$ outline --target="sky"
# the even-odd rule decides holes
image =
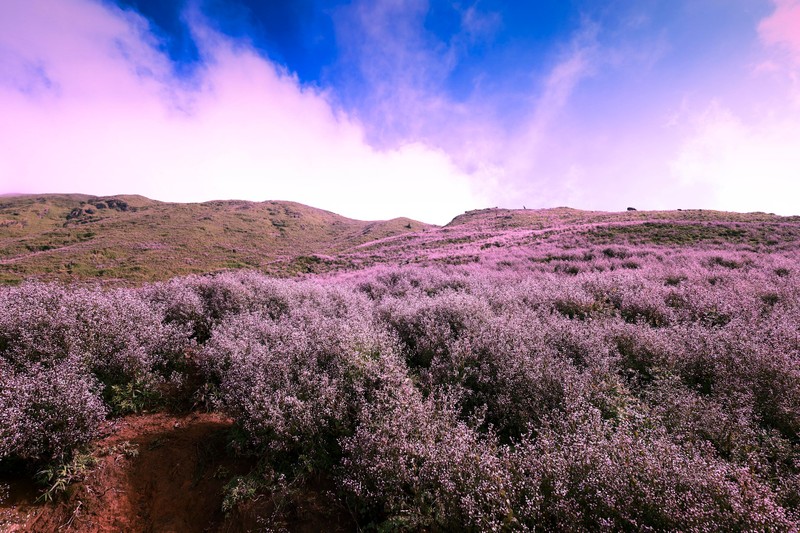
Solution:
[[[162,201],[195,202],[215,199],[292,200],[358,219],[376,220],[404,216],[442,225],[466,210],[488,207],[537,208],[564,206],[595,210],[699,208],[800,215],[800,0],[353,0],[0,0],[0,193],[139,194]]]

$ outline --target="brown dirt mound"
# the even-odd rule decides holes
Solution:
[[[227,517],[222,511],[223,487],[233,476],[246,474],[254,465],[252,460],[235,456],[226,448],[231,421],[218,414],[195,414],[182,417],[160,414],[133,416],[111,423],[105,429],[106,436],[93,444],[91,453],[99,460],[82,482],[74,484],[66,496],[56,503],[44,504],[35,502],[37,492],[28,479],[2,480],[10,494],[0,506],[0,530],[41,532],[62,531],[98,532],[117,531],[166,532],[235,532],[258,531],[277,526],[292,531],[342,531],[355,529],[346,515],[336,510],[327,494],[327,483],[317,480],[296,493],[288,503],[284,502],[280,518],[276,520],[274,498],[264,495],[239,507]]]

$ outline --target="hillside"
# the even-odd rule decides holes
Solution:
[[[0,287],[0,530],[9,531],[362,531],[713,531],[799,531],[800,522],[800,218],[701,210],[593,212],[564,208],[532,210],[484,209],[466,212],[441,228],[406,220],[362,222],[289,202],[168,204],[133,196],[100,198],[58,195],[5,199],[3,207],[3,279],[11,285],[24,278],[34,282]],[[164,283],[143,283],[180,273],[231,270],[213,275],[175,277]],[[36,279],[101,280],[85,284],[35,283]]]
[[[243,201],[215,201],[203,203],[164,203],[137,196],[97,197],[77,194],[14,196],[0,198],[0,283],[16,283],[24,279],[67,280],[100,278],[109,281],[126,280],[136,282],[167,279],[179,275],[243,268],[257,269],[270,274],[284,275],[310,271],[329,256],[369,241],[429,228],[427,224],[403,218],[376,222],[358,221],[293,202],[270,201],[258,203]]]
[[[25,279],[54,280],[99,280],[105,284],[136,284],[194,273],[249,269],[280,277],[300,274],[358,270],[380,264],[481,264],[502,268],[514,265],[540,269],[557,260],[574,259],[576,248],[588,259],[610,246],[631,246],[643,248],[702,248],[756,253],[794,250],[800,242],[800,217],[785,217],[764,213],[737,213],[703,210],[599,212],[565,208],[514,210],[495,208],[468,211],[441,228],[404,218],[373,222],[355,220],[301,204],[282,201],[252,202],[231,200],[189,204],[159,202],[139,196],[95,197],[75,194],[4,197],[0,201],[0,283],[15,284]]]
[[[675,253],[680,250],[687,251],[699,247],[710,250],[760,253],[795,250],[800,242],[800,217],[785,217],[763,213],[740,213],[700,210],[601,212],[561,207],[535,210],[485,209],[465,212],[443,227],[431,228],[426,231],[392,236],[362,244],[339,255],[344,262],[364,267],[379,263],[422,264],[440,263],[453,264],[480,264],[497,268],[521,267],[525,269],[536,268],[537,264],[578,258],[588,261],[611,246],[635,247],[640,255],[658,249]]]

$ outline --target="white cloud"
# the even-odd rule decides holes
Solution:
[[[712,103],[707,110],[696,118],[694,134],[687,138],[673,164],[673,173],[685,185],[704,185],[713,192],[712,207],[728,210],[745,211],[762,211],[767,210],[786,215],[800,214],[797,200],[800,196],[800,138],[800,118],[796,115],[768,116],[749,122],[717,103]]]
[[[522,118],[519,128],[510,132],[496,148],[495,160],[505,171],[507,178],[506,189],[501,197],[503,202],[513,205],[521,200],[542,207],[567,204],[576,205],[582,195],[576,182],[583,173],[579,164],[564,157],[571,147],[564,140],[570,133],[562,129],[559,123],[569,105],[572,95],[581,82],[593,73],[598,56],[597,26],[587,21],[573,37],[571,43],[543,80],[541,91],[536,97],[531,97],[529,108],[520,111]]]
[[[465,209],[485,204],[470,185],[476,177],[457,168],[445,151],[415,141],[390,149],[376,150],[366,142],[362,124],[333,107],[326,93],[301,86],[298,80],[240,43],[233,43],[203,26],[198,17],[191,17],[205,64],[190,83],[172,76],[168,60],[159,52],[143,18],[129,12],[82,0],[13,0],[0,6],[0,61],[16,65],[12,75],[0,80],[0,161],[0,192],[87,192],[95,194],[137,193],[163,200],[188,201],[228,198],[294,200],[357,218],[373,219],[407,216],[442,224]]]
[[[751,76],[740,79],[738,85],[747,88],[747,98],[739,100],[716,98],[699,110],[682,110],[689,119],[689,128],[671,165],[672,174],[685,186],[701,186],[710,193],[709,207],[742,211],[769,211],[787,215],[800,215],[796,199],[800,197],[800,92],[798,80],[800,61],[800,0],[774,0],[775,11],[756,24],[760,40],[766,47],[760,49],[750,72]]]

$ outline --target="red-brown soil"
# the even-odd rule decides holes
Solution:
[[[277,525],[291,531],[342,531],[354,529],[347,515],[336,509],[327,496],[325,482],[317,482],[297,492],[284,507],[279,519],[275,519],[275,506],[271,495],[260,495],[253,501],[241,505],[227,516],[222,512],[223,488],[233,476],[246,474],[254,465],[253,460],[235,456],[227,447],[231,421],[217,414],[193,414],[186,416],[155,414],[132,416],[107,424],[104,437],[93,444],[91,453],[99,460],[82,481],[73,485],[65,496],[54,503],[37,503],[38,490],[29,479],[0,480],[9,494],[4,503],[0,503],[0,530],[11,532],[23,531],[40,532],[65,531],[96,532],[124,531],[139,532],[232,532],[261,531]]]

